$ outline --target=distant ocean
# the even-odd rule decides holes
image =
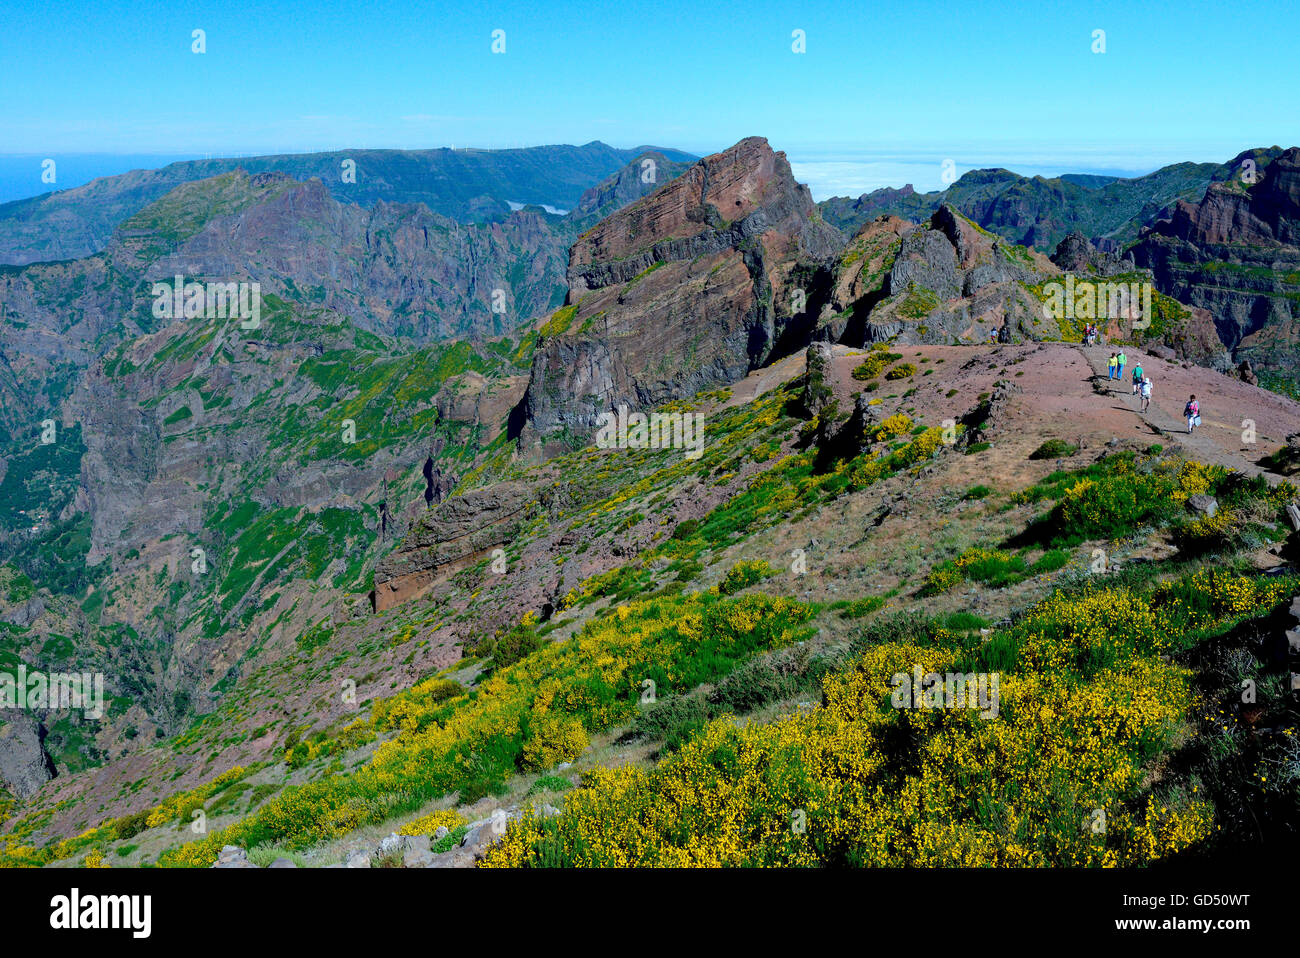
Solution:
[[[48,156],[34,155],[0,155],[0,203],[82,185],[98,177],[114,175],[137,169],[155,169],[179,160],[201,158],[202,154],[167,155],[155,154],[56,154]],[[55,182],[51,184],[42,181],[43,163],[45,159],[54,159]]]

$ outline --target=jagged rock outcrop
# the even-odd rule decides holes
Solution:
[[[1131,264],[1127,264],[1117,251],[1101,251],[1081,232],[1077,230],[1067,235],[1057,246],[1055,251],[1050,258],[1054,265],[1066,272],[1089,273],[1105,276],[1115,275],[1131,268]]]
[[[421,593],[435,581],[476,562],[494,549],[508,544],[516,533],[528,507],[535,501],[534,491],[526,483],[504,482],[471,491],[448,499],[420,518],[398,548],[378,564],[375,570],[374,608],[381,611]]]
[[[848,458],[856,457],[869,448],[874,442],[872,433],[879,424],[880,418],[876,408],[870,405],[867,393],[861,391],[855,395],[852,413],[831,442],[832,454]]]
[[[830,374],[832,351],[831,345],[823,342],[815,342],[809,345],[806,353],[805,370],[801,386],[801,403],[805,414],[810,418],[819,416],[833,401],[833,393],[828,378]]]
[[[1254,370],[1300,382],[1300,216],[1300,148],[1291,147],[1258,172],[1255,184],[1242,182],[1241,178],[1211,184],[1198,204],[1179,202],[1169,217],[1145,231],[1132,252],[1137,265],[1152,270],[1158,290],[1209,312],[1222,342],[1228,346],[1236,363],[1248,358]]]
[[[0,725],[0,781],[20,798],[27,798],[56,774],[54,766],[43,745],[40,728],[35,720],[22,711],[6,710]]]
[[[527,446],[561,446],[560,435],[583,438],[595,429],[597,415],[622,404],[638,410],[739,379],[778,355],[802,347],[811,337],[812,319],[800,268],[827,261],[844,243],[843,235],[819,219],[807,188],[795,182],[784,154],[772,151],[766,140],[754,137],[702,160],[650,196],[610,216],[579,237],[570,251],[568,305],[552,319],[539,343],[521,412],[519,431]]]
[[[997,437],[1009,417],[1008,408],[1016,395],[1022,392],[1019,386],[1007,380],[1000,380],[995,383],[991,395],[963,417],[962,423],[966,428],[960,438],[960,443],[965,446],[976,443],[990,441]]]
[[[1059,273],[1043,255],[1011,245],[988,233],[946,204],[934,213],[925,227],[901,233],[896,255],[881,288],[882,297],[871,308],[862,329],[862,343],[892,340],[902,343],[984,342],[995,337],[1004,342],[1060,335],[1054,324],[1043,325],[1041,303],[1023,287]]]
[[[919,228],[916,224],[895,216],[885,215],[864,223],[837,258],[831,269],[831,280],[826,302],[821,304],[815,338],[848,343],[861,343],[865,337],[865,322],[875,304],[887,295],[885,286],[904,237]]]

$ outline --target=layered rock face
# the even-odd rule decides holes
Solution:
[[[648,151],[635,158],[625,167],[584,192],[579,201],[564,219],[564,227],[576,237],[616,210],[637,200],[689,169],[692,163],[676,162],[658,151]]]
[[[272,173],[286,183],[283,191],[233,216],[216,218],[178,250],[151,262],[144,277],[151,282],[181,276],[260,281],[263,291],[291,299],[307,299],[353,317],[365,328],[427,342],[455,335],[492,336],[508,332],[525,319],[545,313],[563,295],[563,244],[542,213],[522,209],[496,225],[465,226],[418,205],[380,202],[370,209],[338,203],[318,178],[299,183]]]
[[[569,254],[567,317],[539,343],[520,418],[525,445],[556,445],[561,433],[580,439],[596,429],[596,415],[622,404],[639,410],[707,388],[734,382],[779,354],[805,346],[812,326],[802,272],[829,260],[845,242],[840,232],[820,221],[807,188],[795,182],[784,154],[772,151],[765,139],[748,138],[727,151],[704,158],[676,180],[604,220],[578,238]]]
[[[1210,312],[1220,337],[1238,361],[1249,360],[1255,370],[1300,382],[1300,148],[1292,147],[1270,162],[1253,186],[1236,181],[1212,184],[1199,204],[1179,203],[1170,217],[1146,231],[1132,253],[1138,265],[1152,270],[1159,291]]]
[[[531,488],[522,482],[504,482],[472,491],[446,500],[430,513],[420,518],[398,548],[379,563],[375,570],[374,606],[376,611],[381,611],[421,594],[436,581],[472,564],[513,539],[527,508],[534,500]]]

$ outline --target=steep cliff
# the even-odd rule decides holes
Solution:
[[[1300,387],[1300,148],[1291,147],[1256,175],[1254,184],[1238,180],[1212,184],[1198,204],[1179,203],[1170,216],[1146,231],[1131,252],[1138,265],[1152,270],[1159,290],[1210,312],[1221,340],[1231,349],[1236,362],[1248,361],[1265,382]]]
[[[640,409],[734,381],[786,351],[806,345],[812,321],[800,270],[828,261],[843,243],[842,235],[819,219],[807,188],[795,182],[786,158],[760,138],[748,138],[729,150],[704,158],[677,179],[604,220],[578,238],[570,251],[567,304],[543,327],[520,417],[524,445],[560,445],[593,432],[597,415],[621,404]]]

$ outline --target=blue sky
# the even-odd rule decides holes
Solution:
[[[1293,105],[1300,19],[1271,3],[1032,3],[963,2],[857,3],[716,2],[414,3],[361,0],[269,4],[229,0],[180,4],[103,0],[92,5],[5,1],[0,35],[0,154],[90,153],[220,155],[358,147],[513,146],[601,140],[620,146],[656,144],[709,153],[750,134],[764,135],[802,170],[849,193],[857,180],[907,177],[923,189],[939,188],[937,162],[952,157],[960,170],[1002,164],[1029,173],[1088,169],[1139,173],[1178,159],[1223,160],[1248,146],[1300,143],[1300,111]],[[193,29],[205,30],[207,53],[191,53]],[[505,30],[506,53],[492,54],[492,30]],[[1093,30],[1105,30],[1106,53],[1092,53]],[[791,51],[794,30],[805,31],[806,54]]]

